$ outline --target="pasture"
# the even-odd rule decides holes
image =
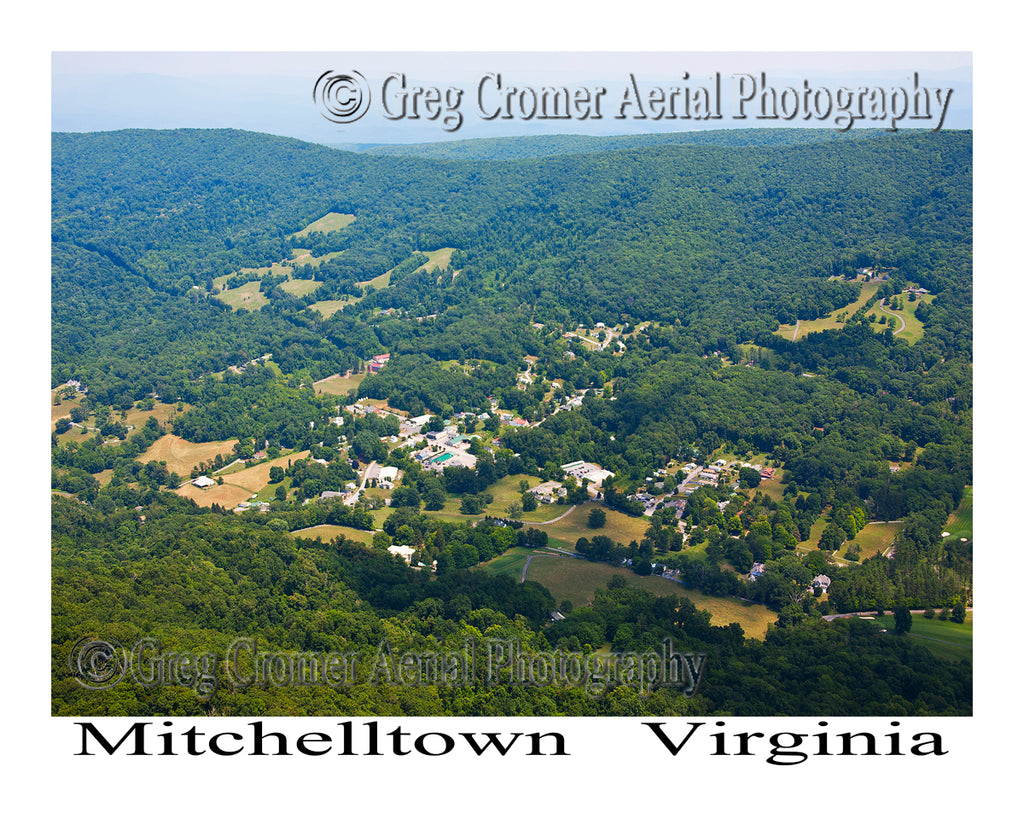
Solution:
[[[328,319],[341,309],[348,304],[356,303],[359,299],[347,296],[341,299],[327,300],[323,300],[312,303],[309,308],[319,313],[324,319]]]
[[[253,281],[231,289],[224,290],[214,297],[229,306],[234,310],[243,310],[252,311],[257,310],[269,302],[260,290],[260,281]]]
[[[525,579],[538,582],[549,590],[556,601],[569,600],[575,607],[589,605],[594,601],[596,589],[605,588],[612,577],[619,576],[630,586],[648,591],[659,596],[672,596],[689,598],[697,608],[709,611],[713,625],[722,626],[736,621],[740,624],[746,636],[763,640],[769,623],[774,623],[778,616],[762,605],[744,602],[735,598],[709,596],[687,588],[677,582],[658,576],[642,577],[627,569],[580,559],[554,557],[539,552],[532,555]]]
[[[366,531],[344,526],[324,524],[293,531],[289,534],[294,536],[314,540],[318,538],[327,544],[339,537],[344,537],[368,545],[372,545],[373,532]]]
[[[165,462],[169,470],[176,473],[183,478],[187,478],[193,468],[202,462],[211,462],[217,454],[233,459],[233,449],[237,439],[202,443],[192,443],[172,434],[167,434],[156,440],[148,450],[136,459],[144,464],[150,461]]]
[[[973,535],[973,486],[967,486],[965,490],[960,504],[947,521],[944,531],[949,533],[949,537],[972,539]]]
[[[782,325],[776,330],[776,334],[790,340],[799,340],[811,332],[818,332],[829,329],[839,329],[845,322],[838,317],[845,312],[847,318],[851,316],[859,309],[871,300],[879,288],[879,283],[864,283],[858,298],[850,304],[833,311],[824,317],[812,320],[800,321],[796,324],[788,324]]]
[[[911,630],[906,637],[927,649],[940,658],[948,660],[973,659],[973,612],[968,612],[964,624],[939,620],[937,612],[935,618],[929,619],[918,613],[912,614]],[[875,618],[875,622],[882,628],[886,629],[893,634],[894,618],[891,614]]]
[[[854,540],[860,547],[860,561],[862,562],[875,555],[884,552],[893,542],[897,534],[903,527],[903,522],[870,522],[856,536]],[[843,557],[849,544],[844,544],[834,556]]]
[[[311,223],[301,230],[291,235],[289,238],[302,238],[314,232],[328,233],[343,229],[355,221],[356,217],[352,214],[345,214],[330,212]]]
[[[597,535],[604,535],[626,546],[633,540],[640,542],[651,522],[647,517],[633,517],[608,508],[594,502],[588,502],[578,506],[565,517],[554,523],[540,524],[534,521],[531,525],[548,533],[549,537],[559,540],[569,549],[573,549],[577,540],[581,537],[592,538]],[[554,519],[568,511],[570,507],[551,504],[539,506],[536,512],[541,512],[540,521]],[[602,508],[606,513],[606,524],[602,527],[595,530],[588,527],[588,518],[591,510],[596,507]]]
[[[366,373],[344,374],[346,375],[336,374],[328,377],[314,383],[314,389],[317,394],[339,395],[343,396],[348,394],[352,390],[358,389],[359,386],[366,377]]]
[[[224,506],[232,507],[258,493],[268,485],[270,468],[274,466],[287,467],[290,460],[299,460],[308,456],[310,451],[306,450],[301,452],[297,452],[271,460],[265,459],[253,465],[228,473],[217,473],[224,478],[224,483],[203,489],[188,483],[174,491],[181,496],[193,499],[201,506],[209,506],[215,503]]]
[[[307,279],[289,279],[288,281],[282,282],[279,286],[282,291],[300,298],[307,296],[321,286],[323,282]]]

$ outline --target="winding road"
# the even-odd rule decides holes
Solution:
[[[887,309],[886,308],[883,303],[884,300],[879,300],[878,305],[879,309],[886,314],[895,317],[900,323],[899,329],[893,331],[893,335],[900,333],[906,329],[906,322],[902,316]]]

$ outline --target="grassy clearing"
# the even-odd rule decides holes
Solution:
[[[169,424],[178,413],[177,404],[161,403],[155,403],[152,410],[145,410],[134,408],[128,410],[126,417],[126,424],[138,430],[145,425],[149,417],[154,417],[162,424]],[[183,404],[182,412],[187,411],[191,406]]]
[[[313,384],[316,393],[320,394],[341,395],[345,395],[350,391],[358,388],[361,383],[366,377],[367,373],[358,373],[345,375],[335,374]]]
[[[301,230],[291,235],[291,238],[301,238],[315,232],[328,233],[342,229],[354,222],[356,217],[352,214],[343,214],[331,212],[311,223]]]
[[[322,282],[306,279],[291,279],[281,283],[279,286],[282,291],[300,298],[307,296],[321,286]]]
[[[238,440],[197,443],[189,442],[173,434],[167,434],[156,440],[148,450],[136,459],[144,464],[150,461],[165,462],[169,470],[186,479],[191,470],[201,462],[211,462],[218,453],[225,457],[233,457],[233,449]]]
[[[384,289],[390,285],[391,270],[390,270],[370,280],[358,283],[359,286],[364,287],[370,287],[375,290]]]
[[[799,543],[797,547],[802,547],[817,548],[817,544],[823,532],[827,525],[826,515],[822,514],[813,524],[807,539]]]
[[[290,533],[296,537],[306,538],[314,540],[318,538],[327,543],[339,537],[343,537],[363,543],[367,545],[372,545],[373,532],[356,529],[350,527],[324,524],[294,531]]]
[[[272,466],[287,467],[289,461],[308,457],[309,450],[289,454],[272,460],[264,460],[235,472],[218,473],[218,477],[224,477],[224,484],[213,486],[203,489],[189,483],[175,490],[176,494],[193,499],[201,506],[209,506],[215,503],[224,506],[234,506],[263,490],[269,483],[269,471]]]
[[[919,296],[917,300],[913,302],[908,301],[908,295],[904,294],[899,297],[903,308],[897,311],[887,307],[885,312],[878,308],[879,315],[885,314],[886,316],[890,314],[902,317],[906,325],[904,330],[897,335],[912,344],[924,337],[924,327],[921,321],[916,316],[917,307],[922,303],[931,303],[935,298],[934,294]],[[875,332],[880,332],[888,325],[874,324]]]
[[[444,268],[449,266],[451,257],[455,249],[453,248],[442,248],[434,251],[420,251],[429,257],[429,261],[418,268],[413,273],[434,268]]]
[[[711,613],[712,625],[721,626],[738,621],[747,637],[763,639],[769,623],[774,623],[777,616],[765,607],[757,604],[751,604],[732,598],[711,597],[688,589],[676,582],[657,576],[642,577],[629,570],[605,564],[570,558],[558,558],[535,553],[527,571],[527,579],[539,582],[549,590],[557,602],[567,599],[575,606],[588,605],[593,602],[596,588],[605,588],[612,577],[621,576],[630,585],[660,596],[687,597],[698,607]]]
[[[964,624],[959,624],[941,620],[936,617],[930,620],[919,614],[912,615],[911,629],[907,637],[927,649],[940,658],[949,660],[972,659],[973,653],[973,612],[968,612]],[[874,618],[880,628],[886,628],[891,634],[894,627],[894,619],[892,615]]]
[[[324,319],[328,319],[345,306],[349,304],[356,303],[359,299],[347,296],[341,299],[329,300],[324,300],[313,303],[309,307],[319,313]]]
[[[856,536],[854,540],[860,547],[860,561],[862,562],[875,555],[881,553],[891,545],[899,531],[903,528],[904,523],[893,523],[879,522],[867,524]],[[838,556],[843,557],[848,547],[845,543],[838,552]]]
[[[292,252],[292,258],[289,263],[294,267],[305,265],[318,266],[324,262],[339,257],[344,254],[344,250],[332,252],[319,256],[313,256],[310,250],[299,248],[294,248]]]
[[[950,533],[949,537],[971,539],[973,535],[973,487],[968,485],[965,489],[960,505],[949,518],[944,530]]]
[[[528,558],[535,553],[533,549],[514,547],[500,556],[480,565],[479,569],[493,575],[508,575],[518,581],[522,575],[522,570]]]
[[[590,511],[600,504],[589,502],[578,506],[564,518],[555,523],[537,526],[552,537],[567,543],[572,548],[580,537],[592,538],[597,535],[604,535],[626,546],[633,540],[640,542],[650,524],[649,519],[642,517],[632,517],[600,505],[606,513],[606,525],[598,529],[591,529],[587,524]],[[541,519],[548,520],[557,517],[567,511],[568,507],[555,505],[539,507],[544,510],[545,516]]]
[[[812,332],[818,332],[829,329],[836,329],[842,327],[845,322],[839,320],[838,316],[845,312],[847,317],[851,316],[859,309],[871,300],[879,288],[879,283],[862,284],[861,293],[855,302],[836,310],[822,318],[806,321],[800,321],[798,331],[795,339],[794,332],[798,330],[795,324],[782,325],[776,330],[776,334],[790,340],[798,340]]]
[[[253,281],[232,289],[224,290],[215,297],[235,310],[246,310],[250,311],[257,310],[269,302],[267,298],[260,292],[260,281]]]

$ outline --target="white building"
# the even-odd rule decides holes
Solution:
[[[215,485],[216,481],[205,475],[201,475],[191,482],[195,485],[200,488],[205,488],[210,486]]]

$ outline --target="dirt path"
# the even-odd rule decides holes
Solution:
[[[530,563],[532,559],[533,555],[529,555],[527,558],[522,570],[521,578],[520,582],[525,583],[527,571]]]
[[[800,321],[801,320],[797,319],[792,339],[794,342],[797,341],[800,325]]]

